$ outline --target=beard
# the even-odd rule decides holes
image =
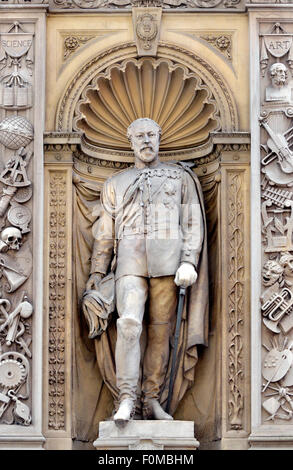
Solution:
[[[280,86],[284,86],[286,83],[286,79],[281,77],[275,77],[273,81],[274,85],[280,87]]]
[[[142,161],[148,163],[146,162],[151,162],[156,158],[157,154],[157,153],[153,147],[151,146],[147,146],[149,147],[144,147],[135,152],[136,156]]]

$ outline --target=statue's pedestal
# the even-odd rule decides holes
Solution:
[[[117,425],[112,421],[108,421],[100,422],[99,429],[99,436],[93,444],[97,450],[170,450],[195,450],[199,447],[199,443],[194,436],[194,422],[190,421],[144,420],[132,420],[122,427]]]

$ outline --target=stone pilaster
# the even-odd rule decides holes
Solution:
[[[73,344],[72,327],[72,162],[72,153],[76,148],[69,136],[58,138],[46,135],[45,142],[45,223],[44,237],[45,245],[44,257],[45,261],[44,282],[44,334],[43,338],[44,352],[44,366],[43,370],[44,390],[44,404],[43,408],[44,432],[46,439],[46,449],[63,450],[72,448],[72,351]]]
[[[250,358],[249,349],[250,337],[249,298],[250,294],[249,277],[249,213],[247,209],[249,205],[249,187],[250,169],[249,134],[235,136],[224,135],[214,138],[220,142],[221,152],[221,163],[220,216],[222,275],[221,285],[222,299],[222,341],[221,345],[222,363],[221,405],[222,437],[221,449],[245,449],[249,446],[247,440],[250,430],[250,401],[249,397],[250,385]]]
[[[272,449],[291,448],[293,440],[293,425],[291,400],[292,386],[292,356],[291,301],[292,295],[290,261],[293,255],[291,220],[293,216],[292,205],[293,163],[289,131],[292,126],[292,41],[293,35],[292,4],[266,4],[262,0],[262,5],[249,5],[251,72],[251,134],[252,140],[251,159],[251,266],[251,370],[252,378],[251,401],[251,434],[249,439],[252,449]],[[279,82],[278,75],[282,69],[282,77]]]
[[[1,262],[3,269],[1,275],[1,333],[0,370],[1,394],[0,449],[41,449],[44,441],[42,430],[42,341],[43,319],[43,284],[42,280],[43,260],[43,141],[45,98],[45,77],[46,5],[8,2],[0,6],[0,53],[1,57],[0,78],[0,125],[1,129],[0,150],[3,171],[0,176],[1,182],[1,239],[6,237],[6,231],[17,234],[18,243],[13,244],[7,236],[8,245],[1,245]]]

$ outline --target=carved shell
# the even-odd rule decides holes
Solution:
[[[110,66],[105,73],[98,75],[95,79],[85,90],[76,108],[76,115],[74,123],[75,129],[84,132],[87,141],[100,147],[129,150],[130,146],[126,136],[127,128],[132,121],[140,117],[149,117],[158,123],[162,128],[162,136],[160,149],[165,151],[193,147],[202,144],[208,139],[209,133],[220,128],[217,104],[211,93],[196,74],[191,72],[184,66],[175,65],[168,59],[141,58],[126,60],[121,64]]]

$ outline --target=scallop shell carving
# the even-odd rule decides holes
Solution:
[[[127,128],[132,121],[141,117],[149,117],[158,123],[162,129],[162,135],[160,150],[164,151],[195,147],[207,141],[210,132],[220,129],[220,121],[217,103],[210,91],[196,74],[188,70],[185,66],[174,64],[168,59],[143,58],[138,60],[134,59],[127,60],[120,64],[115,64],[108,68],[106,72],[97,76],[90,85],[86,87],[80,100],[77,105],[74,123],[75,130],[83,131],[86,141],[99,147],[125,150],[129,150],[130,146],[126,134]]]

